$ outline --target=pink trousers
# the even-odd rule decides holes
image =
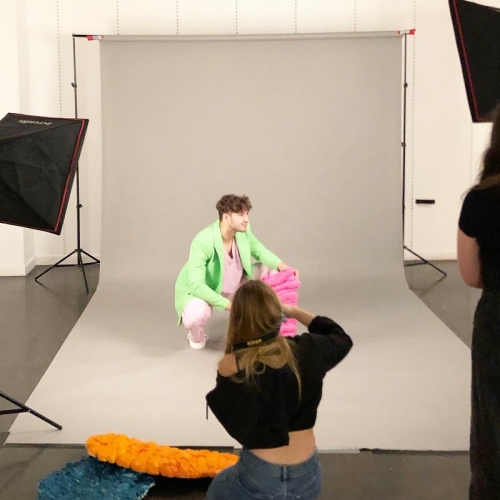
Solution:
[[[182,322],[183,324],[189,332],[190,338],[193,342],[199,342],[203,341],[205,337],[204,328],[205,324],[210,317],[213,311],[213,307],[203,300],[199,298],[194,298],[187,304],[182,313]],[[277,272],[258,262],[254,267],[254,272],[253,279],[260,279],[264,276],[274,274]],[[231,301],[234,294],[221,294]],[[240,286],[249,280],[243,278],[240,284]]]

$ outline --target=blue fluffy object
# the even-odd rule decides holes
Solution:
[[[132,500],[143,499],[155,482],[152,476],[140,473],[108,463],[102,462],[92,457],[86,457],[77,462],[68,463],[63,469],[53,472],[40,482],[38,488],[38,500]]]

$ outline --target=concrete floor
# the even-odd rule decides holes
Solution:
[[[45,268],[36,268],[26,277],[0,277],[0,391],[22,402],[26,401],[84,309],[97,286],[99,269],[95,264],[86,268],[91,293],[87,296],[80,271],[76,268],[61,268],[53,270],[41,279],[43,286],[32,279]],[[353,454],[322,454],[324,488],[321,499],[378,500],[466,500],[469,478],[468,453],[408,453],[371,450]],[[468,289],[461,281],[456,262],[441,262],[436,264],[449,274],[444,280],[437,271],[427,265],[407,267],[406,273],[409,286],[435,314],[445,322],[466,345],[470,346],[472,318],[480,291]],[[36,500],[38,481],[53,471],[62,468],[67,462],[77,460],[86,454],[82,447],[59,447],[4,445],[0,450],[0,500]],[[146,498],[203,499],[209,480],[191,481],[162,479]],[[15,415],[1,415],[0,420],[0,445],[4,442]],[[0,410],[12,409],[12,405],[0,398]]]

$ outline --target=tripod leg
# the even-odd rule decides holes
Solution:
[[[410,249],[404,245],[404,249],[408,251],[421,260],[423,264],[426,264],[430,266],[442,274],[442,275],[446,277],[447,273],[424,258]],[[410,266],[416,264],[407,264]]]
[[[85,251],[83,250],[80,251],[87,256],[95,261],[94,263],[101,263],[100,262],[100,261]],[[89,263],[92,264],[93,264],[93,263]]]
[[[23,412],[27,412],[33,415],[60,430],[62,429],[62,426],[51,420],[20,402],[12,398],[1,392],[0,391],[0,396],[23,410]]]
[[[43,272],[35,277],[35,281],[38,281],[39,278],[50,271],[61,263],[67,259],[75,253],[77,253],[77,250],[75,250],[63,258],[61,259],[53,265]]]
[[[89,291],[89,288],[87,279],[85,269],[81,255],[81,250],[79,250],[78,253],[78,265],[83,275],[85,286],[86,292],[88,295]]]

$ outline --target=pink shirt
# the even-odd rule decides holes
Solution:
[[[243,270],[237,245],[233,237],[232,248],[232,259],[224,249],[224,269],[222,290],[221,294],[225,296],[234,294],[240,284],[243,274]]]

